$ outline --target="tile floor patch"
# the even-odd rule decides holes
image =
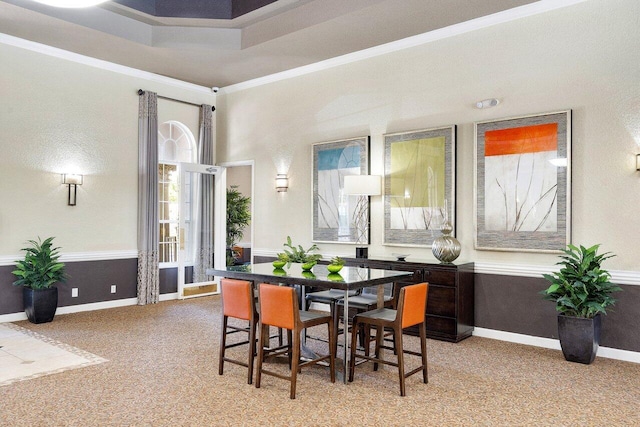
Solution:
[[[0,324],[0,387],[14,382],[26,380],[42,376],[106,362],[106,359],[85,351],[57,341],[25,328],[9,323]]]

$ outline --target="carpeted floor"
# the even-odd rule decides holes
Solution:
[[[374,373],[369,365],[357,367],[355,382],[330,384],[326,368],[314,367],[304,370],[298,378],[297,398],[290,401],[287,382],[271,377],[264,377],[261,389],[246,385],[246,369],[227,363],[224,376],[218,376],[218,351],[220,320],[220,298],[216,296],[189,300],[164,302],[151,306],[137,306],[57,316],[52,323],[36,325],[21,321],[18,325],[107,359],[105,363],[19,382],[0,387],[0,426],[7,426],[419,426],[627,426],[640,425],[640,365],[600,358],[588,366],[563,361],[562,352],[474,337],[456,344],[429,340],[429,384],[423,384],[418,374],[408,380],[406,398],[399,397],[397,372],[390,367]],[[416,350],[419,341],[409,336],[406,342]],[[315,341],[318,350],[327,344]]]

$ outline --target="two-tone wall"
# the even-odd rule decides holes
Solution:
[[[87,306],[108,302],[129,301],[136,296],[137,262],[138,111],[138,89],[151,90],[159,94],[195,103],[215,104],[215,97],[209,89],[89,58],[0,34],[0,186],[0,316],[18,314],[23,311],[21,288],[11,286],[14,261],[22,256],[20,252],[27,240],[55,236],[54,244],[61,247],[62,260],[67,263],[68,281],[60,286],[60,307]],[[177,120],[187,125],[197,138],[199,122],[199,108],[164,100],[158,100],[158,121]],[[82,173],[85,181],[78,188],[77,206],[67,206],[67,187],[61,184],[61,174],[67,172]],[[175,284],[168,283],[162,288],[165,293],[176,292]],[[71,298],[71,288],[78,288],[78,297]],[[117,289],[115,294],[110,293],[113,283]]]
[[[640,206],[640,173],[635,171],[635,154],[640,152],[640,35],[637,28],[640,4],[633,0],[608,1],[592,0],[494,25],[500,18],[482,20],[361,53],[360,59],[344,58],[264,79],[225,88],[219,100],[218,133],[218,158],[224,162],[256,159],[256,182],[254,254],[270,256],[281,250],[287,235],[304,247],[311,243],[311,147],[313,143],[371,135],[371,174],[383,175],[383,134],[457,124],[457,237],[462,245],[461,262],[474,261],[478,269],[476,284],[476,325],[479,329],[550,338],[557,337],[554,306],[537,293],[547,286],[540,274],[554,269],[556,254],[474,250],[474,122],[572,109],[572,242],[579,244],[602,244],[602,249],[618,255],[604,264],[623,287],[616,310],[604,320],[603,346],[640,352],[640,325],[636,317],[640,303],[640,250],[637,244]],[[382,245],[383,206],[381,197],[371,198],[371,256],[390,256],[394,252],[411,253],[409,259],[434,261],[430,248],[401,248]],[[354,256],[354,246],[319,243],[322,254]],[[277,194],[273,184],[277,173],[289,173],[289,192]],[[502,102],[495,109],[474,109],[475,101],[496,97]]]

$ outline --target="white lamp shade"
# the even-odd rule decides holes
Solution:
[[[79,174],[63,174],[62,177],[62,184],[82,185],[83,183],[83,175]]]
[[[344,177],[344,192],[348,195],[356,195],[373,196],[381,194],[381,177],[374,175],[349,175]]]

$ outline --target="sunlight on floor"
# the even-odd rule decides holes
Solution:
[[[0,386],[55,373],[101,363],[108,360],[87,352],[51,339],[29,330],[10,323],[0,324]]]

